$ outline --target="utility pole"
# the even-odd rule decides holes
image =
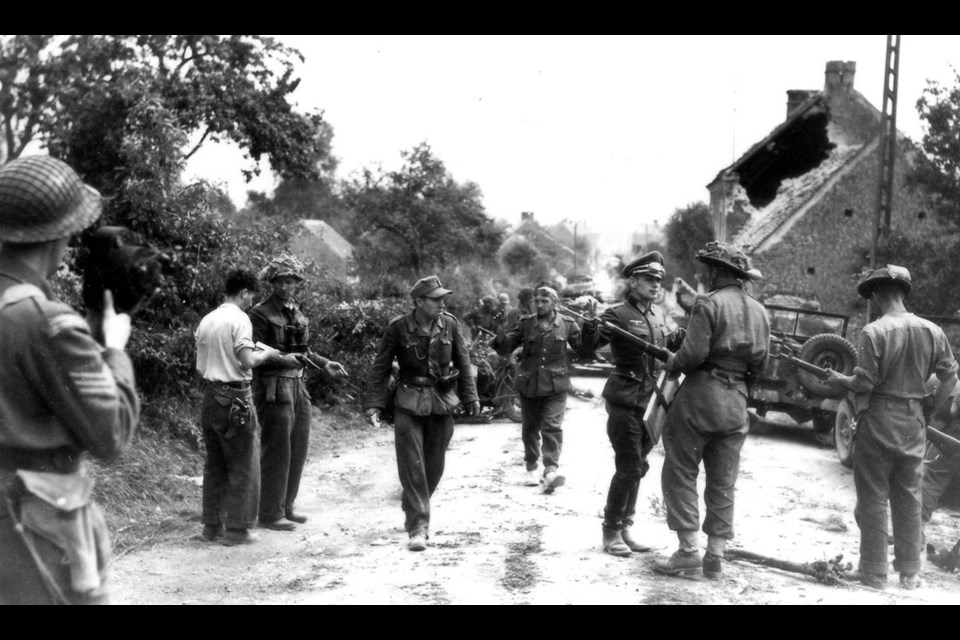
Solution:
[[[896,154],[896,122],[899,60],[900,56],[900,35],[887,35],[884,82],[879,150],[880,160],[877,202],[870,262],[871,270],[876,268],[877,256],[880,235],[885,239],[889,236],[891,228],[891,218],[894,183],[894,173]],[[870,322],[871,306],[868,300],[866,321]]]

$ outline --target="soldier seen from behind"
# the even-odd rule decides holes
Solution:
[[[94,223],[101,214],[101,196],[68,165],[47,155],[14,159],[0,168],[0,358],[5,365],[0,369],[0,604],[109,604],[108,571],[112,546],[103,513],[91,498],[94,484],[86,470],[88,455],[101,460],[114,460],[132,440],[138,423],[140,408],[131,360],[124,350],[131,334],[130,315],[115,312],[112,293],[106,289],[102,313],[90,313],[86,319],[57,299],[48,282],[61,264],[71,238]],[[95,328],[103,343],[92,337]]]
[[[926,382],[933,374],[941,381],[934,395],[931,416],[946,411],[957,380],[957,364],[946,336],[940,327],[907,311],[903,302],[913,288],[910,272],[902,266],[888,265],[868,272],[857,285],[857,292],[880,311],[880,317],[864,326],[859,335],[857,365],[852,376],[832,371],[828,384],[854,391],[858,422],[853,459],[854,480],[857,496],[855,515],[861,534],[858,576],[863,585],[879,589],[886,588],[888,568],[888,503],[890,507],[894,544],[893,569],[900,573],[900,586],[911,591],[920,585],[922,534],[922,477],[926,438],[923,400],[927,393]]]
[[[769,352],[770,324],[766,309],[743,289],[745,282],[761,277],[759,271],[751,268],[749,260],[738,247],[724,242],[709,242],[695,257],[705,268],[708,293],[696,297],[683,342],[664,364],[665,371],[683,373],[686,377],[667,412],[663,430],[665,455],[661,481],[669,529],[677,533],[679,548],[671,557],[655,561],[654,572],[672,576],[701,574],[710,579],[719,579],[727,541],[734,536],[734,491],[739,472],[740,455],[749,427],[747,408],[748,387],[764,369]],[[697,480],[702,462],[706,478],[703,500],[707,510],[701,529],[708,535],[706,554],[701,559],[699,540],[700,518]]]

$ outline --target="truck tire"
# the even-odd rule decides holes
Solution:
[[[855,443],[856,422],[853,405],[848,397],[841,402],[837,409],[834,430],[834,442],[836,451],[841,464],[846,467],[852,468]]]
[[[829,368],[849,376],[853,371],[857,360],[856,348],[852,343],[841,336],[834,334],[824,333],[812,337],[803,344],[797,356],[800,359],[822,368]],[[811,394],[821,397],[837,397],[843,394],[844,390],[829,387],[814,374],[798,368],[797,372],[800,385]]]

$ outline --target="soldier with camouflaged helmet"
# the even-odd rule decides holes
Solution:
[[[739,472],[740,455],[749,427],[747,404],[748,385],[763,371],[769,354],[770,324],[766,309],[744,290],[744,283],[760,277],[745,254],[736,246],[723,242],[709,242],[696,256],[706,269],[708,292],[696,298],[683,342],[664,364],[665,371],[683,373],[686,377],[667,413],[663,429],[665,456],[662,472],[662,487],[669,528],[677,533],[680,548],[668,558],[655,560],[654,572],[672,576],[702,573],[708,579],[719,579],[726,543],[734,534],[734,491]],[[707,553],[701,558],[698,539],[700,523],[697,479],[701,462],[707,479],[703,497],[706,508],[702,529],[708,536]]]
[[[857,577],[866,586],[883,590],[887,583],[888,553],[887,519],[889,502],[894,542],[894,569],[900,572],[900,586],[911,591],[920,585],[922,534],[922,481],[926,434],[922,401],[927,393],[926,381],[934,375],[941,381],[934,395],[931,416],[946,410],[957,381],[957,364],[947,337],[940,327],[907,311],[903,302],[913,288],[910,273],[902,266],[888,265],[866,273],[858,283],[857,292],[880,310],[880,317],[864,326],[859,334],[857,366],[851,376],[833,370],[827,384],[854,391],[859,417],[853,463],[854,481],[857,497],[855,517],[860,530],[860,556]]]
[[[347,373],[341,364],[309,351],[309,321],[295,297],[296,289],[304,280],[304,266],[295,256],[281,255],[271,261],[258,276],[272,286],[272,293],[268,299],[252,307],[248,312],[252,325],[254,342],[264,344],[278,351],[278,356],[268,358],[253,374],[253,397],[261,428],[261,492],[259,510],[259,526],[281,532],[295,530],[295,523],[304,523],[308,518],[294,510],[307,453],[311,426],[311,400],[303,378],[303,370],[309,363],[324,370],[333,377],[341,377]]]
[[[93,480],[86,475],[86,456],[107,460],[116,458],[132,439],[138,423],[140,406],[135,387],[133,366],[125,348],[131,332],[130,316],[115,312],[111,291],[105,291],[102,315],[91,314],[86,320],[70,307],[58,301],[47,281],[58,269],[71,237],[94,223],[101,214],[100,193],[85,184],[70,166],[47,155],[16,158],[0,168],[0,360],[5,364],[0,369],[0,604],[108,604],[107,578],[111,547],[104,515],[91,498]],[[94,326],[102,337],[102,345],[91,336]]]

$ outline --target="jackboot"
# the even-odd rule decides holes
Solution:
[[[619,529],[603,527],[603,547],[605,552],[611,555],[619,557],[626,557],[632,554],[630,547],[624,541]]]

